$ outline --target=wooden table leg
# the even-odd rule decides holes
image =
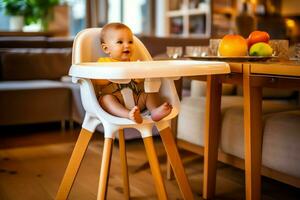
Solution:
[[[218,152],[219,140],[221,129],[221,100],[222,84],[220,80],[217,75],[211,75],[207,77],[207,82],[206,105],[206,113],[205,118],[206,116],[205,122],[206,120],[205,129],[204,158],[203,191],[203,199],[209,199],[213,198],[215,192],[216,182],[217,162]]]
[[[97,200],[102,200],[106,199],[107,190],[108,182],[110,167],[111,159],[113,144],[113,139],[111,138],[105,138],[104,141],[103,151],[102,158],[100,173],[100,177],[98,189]]]
[[[246,200],[259,200],[261,197],[261,177],[262,143],[262,88],[252,86],[252,82],[254,81],[254,78],[250,76],[250,65],[245,65],[243,69],[244,69],[243,77],[244,111],[244,132],[245,154],[245,162],[246,196]]]
[[[149,162],[150,167],[152,175],[154,180],[154,184],[158,195],[158,199],[161,200],[166,200],[168,199],[165,187],[160,170],[160,168],[156,152],[154,147],[153,138],[151,137],[145,137],[143,139],[146,151]]]
[[[127,200],[129,200],[130,196],[130,190],[129,183],[128,170],[127,159],[126,152],[126,148],[124,134],[124,130],[122,129],[123,130],[119,130],[119,145],[120,157],[122,169],[123,180],[124,194],[124,198]]]
[[[189,200],[190,200],[194,199],[192,191],[184,169],[182,161],[181,161],[179,153],[170,127],[168,127],[160,131],[160,135],[166,151],[168,158],[173,169],[173,171],[179,187],[184,199]]]
[[[78,139],[75,146],[68,165],[62,181],[56,196],[56,200],[63,200],[67,199],[76,176],[82,160],[84,155],[86,151],[90,140],[93,134],[93,133],[83,128],[82,128]]]

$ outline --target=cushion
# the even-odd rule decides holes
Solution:
[[[4,81],[0,82],[0,106],[1,104],[0,115],[5,117],[0,117],[0,125],[9,125],[30,123],[49,122],[59,121],[64,120],[68,120],[72,119],[71,90],[67,86],[57,81],[34,80],[36,81]]]
[[[240,158],[244,158],[244,132],[243,109],[243,105],[238,105],[228,109],[224,116],[222,126],[221,142],[220,147],[224,152],[231,154]],[[276,101],[268,100],[263,100],[263,107],[262,111],[264,116],[270,114],[284,111],[297,109],[297,106],[285,103],[281,103]]]
[[[221,135],[222,141],[220,145],[223,151],[239,157],[244,159],[244,149],[243,120],[243,97],[239,96],[223,96],[221,105],[222,119],[222,133]],[[178,118],[178,128],[177,137],[186,141],[202,146],[204,145],[204,133],[205,117],[205,113],[206,97],[184,97],[181,102],[181,109]],[[265,100],[263,104],[263,113],[265,114],[277,112],[281,111],[292,110],[298,107],[284,103],[274,101],[270,100]]]
[[[268,167],[287,174],[300,178],[300,144],[300,136],[299,132],[300,128],[300,110],[290,111],[277,113],[270,115],[265,119],[265,126],[264,130],[263,143],[262,154],[263,158],[262,161],[264,166]]]
[[[11,50],[7,52],[2,55],[2,80],[25,80],[48,79],[58,79],[63,76],[67,74],[71,63],[71,49],[68,48],[64,49],[44,49],[19,49]]]
[[[180,108],[181,108],[178,118],[178,128],[177,137],[186,141],[202,146],[204,145],[204,133],[205,117],[205,113],[206,97],[184,97],[181,102]],[[238,96],[223,96],[222,99],[222,105],[221,103],[222,111],[222,116],[225,111],[231,107],[238,105],[243,105],[243,98]]]

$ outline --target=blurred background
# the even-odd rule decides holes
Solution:
[[[300,40],[300,4],[299,0],[197,0],[163,0],[159,1],[155,0],[42,0],[1,0],[0,21],[0,31],[4,31],[14,30],[10,24],[16,16],[22,16],[24,21],[22,27],[15,30],[32,31],[50,31],[55,36],[73,36],[81,30],[87,27],[97,27],[107,23],[115,21],[122,22],[130,26],[133,30],[135,34],[140,34],[154,36],[172,36],[185,37],[208,38],[219,38],[228,33],[241,33],[243,36],[253,29],[267,30],[273,39],[289,39],[292,43]]]

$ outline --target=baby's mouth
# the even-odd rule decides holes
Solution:
[[[130,54],[130,51],[128,50],[123,51],[124,54]]]

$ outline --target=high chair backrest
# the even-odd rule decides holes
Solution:
[[[89,28],[83,30],[77,34],[74,40],[73,46],[72,57],[72,64],[77,64],[83,62],[93,62],[97,61],[99,57],[105,57],[107,56],[102,50],[100,42],[100,38],[101,28]],[[134,37],[134,50],[132,58],[134,60],[141,60],[139,61],[148,60],[152,60],[152,58],[150,54],[141,41],[135,36]]]
[[[107,57],[102,50],[100,43],[100,38],[101,28],[89,28],[84,30],[83,30],[77,34],[74,40],[73,46],[72,59],[72,64],[76,64],[84,62],[96,62],[99,57]],[[98,115],[102,122],[106,119],[108,115],[101,107],[97,108],[98,102],[95,95],[98,91],[98,87],[92,86],[93,94],[87,91],[91,90],[86,88],[85,89],[82,85],[81,90],[82,103],[86,111],[90,115],[94,116]],[[176,116],[179,110],[179,100],[173,80],[163,78],[161,86],[159,91],[160,93],[160,97],[166,101],[172,104],[173,108],[172,112]],[[152,59],[151,55],[143,44],[138,38],[134,36],[134,50],[132,60],[151,61]],[[103,113],[99,115],[97,113]]]

